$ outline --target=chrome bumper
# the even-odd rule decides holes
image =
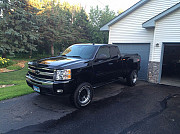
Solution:
[[[47,81],[41,80],[34,78],[27,74],[26,77],[26,81],[27,81],[35,85],[47,85],[60,84],[66,84],[70,82],[72,80],[60,81]]]
[[[52,81],[47,81],[39,80],[34,78],[29,75],[26,75],[26,80],[31,83],[37,85],[52,85],[55,83]]]

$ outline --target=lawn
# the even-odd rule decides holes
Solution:
[[[0,101],[3,100],[16,97],[19,96],[20,96],[31,93],[34,91],[29,87],[27,86],[25,76],[28,70],[27,63],[26,63],[25,67],[22,69],[17,71],[4,73],[0,73],[0,85],[4,85],[15,84],[15,86],[8,87],[2,88],[0,88]]]

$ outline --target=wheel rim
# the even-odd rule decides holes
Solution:
[[[90,86],[86,85],[82,87],[79,91],[78,99],[81,104],[85,104],[89,102],[90,98],[90,93],[91,95],[90,90]]]
[[[133,78],[133,83],[136,83],[137,79],[137,75],[138,74],[134,73]]]

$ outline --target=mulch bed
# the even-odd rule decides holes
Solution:
[[[27,61],[21,60],[20,61],[19,60],[17,64],[14,65],[21,66],[19,67],[24,68],[25,64]],[[6,68],[0,68],[0,73],[5,72],[9,72],[14,71],[16,70],[10,70]]]

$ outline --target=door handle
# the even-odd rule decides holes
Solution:
[[[109,65],[113,65],[113,63],[108,63]]]

